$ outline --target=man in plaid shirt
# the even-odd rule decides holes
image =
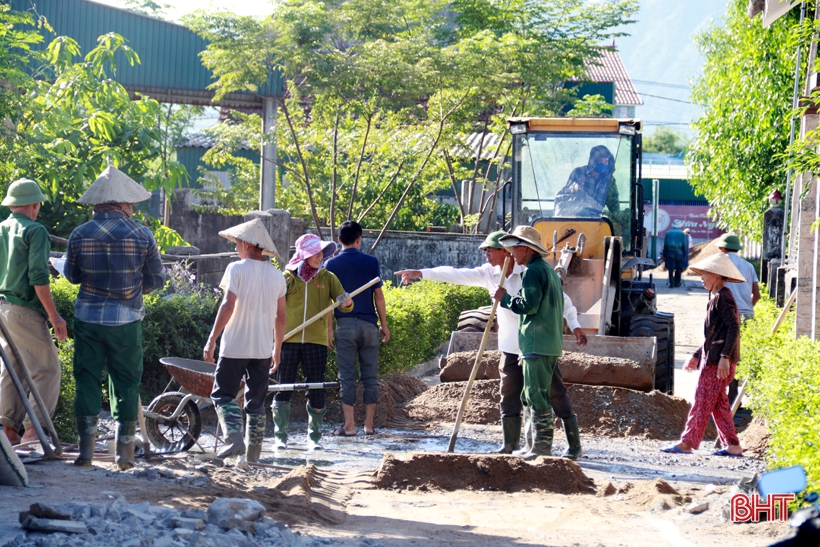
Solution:
[[[74,332],[75,336],[74,373],[76,384],[75,413],[80,441],[80,455],[73,463],[86,466],[91,465],[101,404],[101,376],[104,365],[108,368],[112,415],[118,423],[116,435],[116,460],[119,470],[134,468],[134,443],[143,360],[141,320],[144,316],[143,295],[163,286],[165,274],[156,242],[149,229],[131,220],[132,204],[149,199],[150,193],[122,172],[110,165],[77,202],[95,204],[93,219],[75,229],[69,238],[64,273],[68,280],[81,285],[75,305]]]

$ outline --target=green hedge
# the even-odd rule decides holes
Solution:
[[[490,300],[486,290],[431,282],[420,282],[408,287],[394,287],[387,281],[384,290],[388,319],[392,337],[390,342],[381,348],[379,371],[381,375],[406,371],[428,358],[455,328],[461,311],[489,304]],[[144,368],[142,390],[143,403],[147,405],[154,397],[163,391],[170,378],[158,359],[167,356],[201,359],[202,350],[215,318],[219,303],[219,293],[200,285],[194,285],[185,269],[174,269],[165,288],[144,298],[146,313],[143,323]],[[64,440],[75,438],[73,412],[74,384],[72,372],[73,346],[73,307],[79,288],[61,278],[52,283],[52,293],[59,312],[68,322],[69,340],[59,346],[63,374],[60,402],[55,413],[55,426]],[[331,352],[327,374],[329,380],[336,379],[335,355]],[[104,399],[107,400],[107,382],[104,382]]]
[[[744,324],[741,335],[741,361],[738,368],[738,378],[748,378],[749,407],[768,421],[770,436],[767,458],[769,467],[775,469],[799,464],[804,466],[808,475],[810,491],[820,491],[820,344],[805,337],[794,339],[794,312],[790,312],[775,335],[770,334],[777,317],[781,311],[767,295],[755,307],[755,319]]]

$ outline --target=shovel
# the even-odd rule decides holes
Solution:
[[[447,452],[450,453],[454,452],[457,437],[466,407],[476,375],[488,341],[490,332],[494,321],[499,301],[494,299],[493,304],[475,361],[463,395],[460,407],[456,417],[453,431],[450,437]],[[508,256],[502,266],[501,277],[499,284],[499,288],[503,288],[505,282],[510,261]]]
[[[284,340],[287,340],[321,318],[342,305],[348,300],[353,298],[373,285],[381,281],[381,277],[376,277],[354,291],[346,295],[347,298],[343,300],[338,300],[323,310],[289,332],[284,335]]]

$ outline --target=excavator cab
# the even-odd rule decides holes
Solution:
[[[546,258],[562,279],[564,289],[579,312],[579,322],[586,333],[618,337],[657,337],[656,389],[672,394],[674,381],[674,316],[656,311],[654,282],[642,278],[643,267],[655,267],[652,261],[644,257],[643,188],[640,183],[641,161],[641,121],[632,119],[592,118],[513,118],[507,122],[512,136],[512,181],[502,204],[509,228],[524,224],[536,227],[549,254]]]

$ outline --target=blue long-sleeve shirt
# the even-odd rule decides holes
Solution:
[[[128,218],[123,213],[99,213],[90,221],[76,228],[69,237],[64,273],[69,282],[81,284],[75,307],[75,318],[85,322],[109,326],[117,326],[140,320],[144,317],[143,294],[162,287],[166,278],[156,242],[149,229]]]

